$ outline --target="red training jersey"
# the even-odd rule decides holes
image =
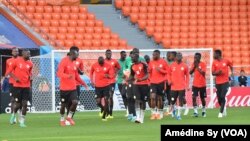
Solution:
[[[15,62],[17,58],[18,59],[18,57],[16,58],[12,57],[12,58],[7,59],[6,63],[6,73],[7,71]],[[11,77],[9,77],[9,82],[10,84],[14,84],[15,80]],[[11,73],[15,74],[15,70],[14,69]],[[7,73],[4,74],[6,75]]]
[[[193,86],[201,88],[201,87],[205,87],[206,85],[206,80],[205,76],[204,76],[196,69],[195,68],[194,73]],[[202,70],[202,71],[206,73],[206,64],[204,62],[200,62],[198,65],[198,68]],[[191,71],[194,67],[194,62],[191,67]]]
[[[57,75],[60,79],[60,90],[68,91],[72,90],[76,90],[77,83],[75,82],[77,81],[82,85],[87,86],[86,84],[79,76],[77,68],[74,62],[68,57],[70,56],[67,56],[63,58],[59,64],[58,71],[57,70]]]
[[[15,61],[13,61],[13,64],[9,66],[9,67],[6,73],[7,74],[14,72],[15,73],[13,73],[15,77],[17,77],[20,81],[21,82],[16,82],[14,79],[13,86],[16,87],[29,88],[30,86],[30,82],[32,74],[33,63],[29,60],[26,60],[22,57],[18,57],[20,58],[15,59]]]
[[[82,72],[84,69],[84,63],[82,59],[78,58],[74,61],[74,63],[78,70],[79,68]],[[81,85],[77,80],[76,83],[77,85]],[[80,74],[78,72],[78,74],[80,78]]]
[[[149,69],[150,79],[149,79],[151,84],[158,84],[164,82],[166,80],[166,76],[169,68],[167,63],[164,59],[160,59],[158,60],[154,60],[150,61],[149,65]],[[161,69],[158,72],[157,68]]]
[[[114,74],[112,75],[115,75],[117,74],[117,70],[118,72],[121,68],[121,67],[118,61],[114,59],[109,59],[111,60],[105,59],[105,63],[106,61],[111,67],[113,73],[114,71]],[[116,76],[111,77],[113,78],[110,80],[111,85],[113,83],[116,83]]]
[[[148,72],[148,68],[146,64],[142,62],[140,62],[136,64],[134,63],[131,67],[131,75],[135,78],[137,78],[142,79]],[[146,80],[140,81],[136,81],[135,84],[138,85],[143,85],[147,84],[147,85],[149,84],[149,80],[147,78]]]
[[[110,80],[112,80],[113,74],[113,72],[110,65],[106,62],[101,66],[97,61],[96,63],[95,63],[91,66],[90,75],[91,82],[95,84],[95,87],[105,87],[110,85]],[[104,75],[109,75],[110,78],[108,78]]]
[[[221,84],[225,83],[229,81],[229,72],[228,67],[232,67],[233,66],[232,62],[228,61],[230,60],[224,59],[220,59],[222,60],[214,60],[212,66],[212,72],[221,70],[222,72],[221,74],[216,76],[215,78],[216,84]]]
[[[171,84],[171,90],[185,90],[189,85],[189,74],[188,67],[185,63],[181,62],[179,65],[177,62],[175,62],[170,65],[170,67],[168,77],[168,79]]]

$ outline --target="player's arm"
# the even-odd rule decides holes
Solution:
[[[31,62],[31,66],[29,72],[29,78],[31,82],[34,80],[32,78],[32,73],[33,65]],[[32,84],[32,83],[31,83],[31,84]]]
[[[189,84],[190,76],[187,65],[186,68],[185,74],[186,80],[186,90],[189,90]]]
[[[200,69],[199,66],[197,69],[200,74],[201,72],[202,76],[204,76],[205,78],[206,66],[205,64],[202,64]]]
[[[83,87],[84,85],[85,89],[89,90],[88,89],[88,87],[86,83],[82,80],[78,74],[78,71],[75,71],[75,77],[76,75],[75,80],[78,81]]]
[[[191,75],[194,73],[195,69],[194,62],[191,67],[191,69],[189,73]]]
[[[135,73],[133,69],[132,70],[133,64],[130,69],[130,75],[127,81],[129,82],[130,81],[134,81]]]
[[[15,62],[10,66],[9,67],[6,71],[5,76],[5,77],[9,76],[13,78],[16,82],[20,82],[20,79],[17,77],[12,73],[16,68],[16,62]]]
[[[81,75],[85,74],[84,73],[83,69],[84,71],[84,66],[83,61],[84,60],[80,59],[81,60],[78,68],[78,73]]]
[[[217,76],[222,74],[222,71],[221,70],[217,70],[216,72],[216,67],[214,62],[212,65],[212,74],[213,76]]]
[[[228,65],[231,71],[231,76],[233,80],[234,78],[234,71],[232,62],[228,60]]]
[[[140,81],[142,81],[147,80],[149,75],[148,72],[148,68],[146,64],[145,63],[141,63],[143,64],[143,69],[145,76],[141,78],[137,78],[138,83]]]
[[[94,82],[93,80],[95,79],[93,79],[94,71],[94,65],[92,65],[90,71],[90,80],[93,86]]]
[[[164,63],[163,65],[163,69],[162,69],[159,67],[157,67],[157,69],[160,73],[165,74],[169,73],[168,72],[168,67],[167,63]]]
[[[73,78],[72,74],[66,74],[65,71],[65,62],[62,60],[59,64],[58,71],[57,72],[57,76],[60,78],[70,78],[68,79]]]

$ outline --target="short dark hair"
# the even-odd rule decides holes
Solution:
[[[160,50],[155,50],[152,52],[159,53],[160,55]]]
[[[222,56],[222,51],[218,49],[214,51],[214,52],[220,56]]]
[[[77,46],[73,46],[71,47],[70,48],[70,52],[75,51],[79,52],[79,48]]]
[[[245,72],[244,69],[241,69],[240,72]]]
[[[30,51],[29,49],[25,48],[21,50],[23,51],[21,52],[25,52]]]
[[[112,52],[110,51],[112,50],[108,49],[104,52]]]
[[[199,52],[195,53],[195,57],[196,55],[200,57],[201,57],[201,53],[197,53]]]
[[[121,51],[120,54],[127,53],[125,51]]]
[[[133,54],[133,51],[130,51],[130,55]]]
[[[176,58],[177,52],[176,51],[172,51],[171,54],[173,54]]]

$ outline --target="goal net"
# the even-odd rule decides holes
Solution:
[[[33,74],[35,74],[33,79],[32,88],[32,100],[33,112],[59,112],[60,106],[59,79],[56,75],[58,65],[62,58],[66,56],[69,50],[54,50],[49,54],[44,56],[34,57],[31,59],[34,64]],[[80,50],[79,56],[84,62],[84,74],[80,77],[86,82],[90,89],[86,90],[81,86],[81,93],[79,99],[79,103],[76,111],[91,111],[99,109],[96,104],[94,96],[94,88],[90,86],[89,72],[92,64],[96,62],[99,56],[105,56],[105,50]],[[161,53],[161,57],[166,58],[167,52],[171,51],[175,51],[183,53],[183,61],[190,67],[193,62],[194,55],[197,51],[203,55],[201,60],[205,62],[207,66],[207,71],[206,75],[207,83],[207,104],[208,108],[213,108],[213,100],[212,100],[215,96],[213,93],[213,78],[211,72],[212,59],[213,55],[212,49],[204,49],[160,49]],[[114,110],[121,110],[125,109],[120,93],[117,86],[116,87],[114,97]],[[186,97],[188,106],[192,108],[192,91],[186,93]],[[140,56],[148,55],[152,58],[153,49],[148,50],[140,50]],[[112,50],[112,59],[119,59],[121,50]],[[193,77],[190,76],[190,87],[191,89]],[[125,50],[128,57],[130,50]],[[201,104],[200,100],[198,104]]]

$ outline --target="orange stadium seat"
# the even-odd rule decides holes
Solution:
[[[65,13],[70,13],[70,7],[68,6],[62,6],[62,12]]]
[[[88,11],[87,7],[83,6],[82,6],[79,8],[81,14],[82,13],[87,13]]]
[[[138,14],[136,13],[132,13],[131,12],[130,17],[131,22],[135,24],[138,20]]]
[[[145,7],[139,7],[139,13],[147,13],[147,8]]]
[[[52,18],[52,17],[51,13],[44,13],[43,15],[43,19],[46,20],[51,20]]]
[[[53,13],[61,13],[62,11],[62,7],[60,6],[53,6]]]
[[[103,32],[103,28],[101,27],[95,27],[94,30],[94,32],[99,34]]]
[[[104,33],[103,35],[102,33],[102,38],[107,40],[111,38],[111,35],[108,33]]]
[[[58,33],[58,28],[56,27],[49,27],[49,33],[53,33],[54,34]]]
[[[133,0],[132,3],[133,6],[140,6],[140,0]]]
[[[75,35],[70,33],[67,33],[66,35],[66,39],[69,40],[74,40],[75,39]]]
[[[83,40],[84,38],[83,34],[79,34],[79,33],[75,35],[75,38],[78,40]]]
[[[129,12],[134,13],[138,13],[139,12],[139,8],[134,6],[132,8],[131,6],[131,11]]]
[[[52,6],[45,6],[44,9],[45,12],[48,13],[52,13],[53,11]]]
[[[111,33],[111,29],[108,27],[104,27],[103,30],[104,33]]]
[[[115,0],[115,7],[119,9],[121,9],[123,5],[123,0]]]
[[[71,27],[76,27],[77,25],[77,21],[76,20],[72,20],[68,22],[68,25]]]
[[[79,13],[80,9],[78,6],[71,6],[70,9],[71,12],[74,13]]]
[[[92,34],[94,39],[98,40],[102,39],[102,37],[99,33],[95,33],[93,34]]]
[[[124,6],[132,6],[132,0],[125,0],[124,2]]]
[[[37,5],[42,6],[48,5],[47,4],[45,0],[38,0],[37,3]]]
[[[57,39],[61,40],[65,40],[66,38],[65,34],[62,34],[58,33],[57,35]]]
[[[86,20],[86,23],[87,27],[94,27],[95,25],[95,24],[94,20]]]
[[[164,7],[163,6],[159,6],[156,8],[156,12],[159,13],[164,13]],[[159,2],[159,1],[158,0],[158,2]],[[163,0],[163,2],[164,2],[164,1]]]

